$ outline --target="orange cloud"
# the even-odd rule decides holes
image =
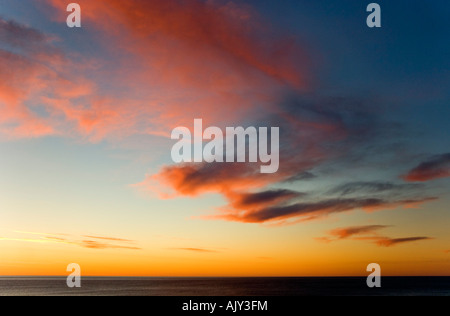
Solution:
[[[128,242],[134,242],[131,240],[119,238],[109,237],[94,236],[86,235],[84,237],[90,238],[93,239],[98,239],[102,240],[111,241]]]
[[[191,163],[163,166],[158,173],[146,176],[144,180],[134,186],[146,191],[153,191],[159,193],[162,198],[173,197],[178,195],[195,196],[208,192],[226,194],[228,199],[240,198],[234,192],[256,191],[263,188],[277,183],[292,181],[307,173],[310,169],[324,161],[340,154],[327,148],[327,144],[340,141],[350,132],[336,113],[338,106],[330,103],[329,109],[324,108],[320,109],[314,108],[319,100],[308,101],[300,104],[290,103],[285,106],[281,106],[277,112],[264,119],[268,126],[280,126],[280,168],[275,174],[261,174],[259,164],[251,163]]]
[[[0,109],[2,113],[0,120],[0,131],[10,137],[16,136],[21,137],[32,137],[49,135],[54,133],[53,128],[42,119],[37,116],[23,104],[27,99],[31,98],[34,93],[41,87],[38,77],[45,71],[44,68],[30,61],[23,57],[10,53],[6,51],[0,50]]]
[[[165,135],[174,127],[191,123],[194,117],[201,117],[206,124],[214,125],[252,115],[273,111],[273,105],[285,89],[305,89],[308,60],[304,51],[294,40],[268,26],[250,6],[230,2],[197,0],[182,2],[172,0],[140,1],[81,1],[83,23],[93,32],[89,35],[100,38],[99,42],[107,52],[113,52],[109,60],[100,62],[104,66],[96,71],[96,77],[101,76],[101,82],[96,82],[100,90],[105,86],[113,87],[119,96],[114,98],[109,97],[103,109],[92,109],[90,104],[81,110],[72,103],[64,105],[63,113],[76,121],[83,132],[95,134],[94,141],[115,133],[125,136],[134,133]],[[47,0],[62,21],[66,16],[64,1]],[[96,98],[103,101],[106,91],[97,91]],[[59,104],[64,100],[56,99]]]
[[[315,167],[337,159],[341,156],[353,150],[354,140],[364,141],[365,133],[370,134],[377,128],[370,123],[366,124],[361,132],[361,124],[353,124],[349,117],[370,122],[374,120],[372,113],[361,112],[361,104],[350,99],[331,99],[314,96],[306,97],[290,98],[279,106],[278,112],[263,120],[267,126],[280,126],[280,169],[274,174],[260,174],[259,164],[245,163],[197,163],[163,166],[158,173],[147,176],[145,180],[134,186],[144,190],[158,193],[165,198],[181,196],[195,196],[205,193],[218,193],[223,195],[230,203],[220,209],[220,214],[203,218],[256,223],[286,224],[320,218],[334,213],[359,209],[372,211],[402,207],[412,207],[434,199],[433,197],[418,197],[410,192],[420,189],[415,185],[400,185],[389,183],[350,183],[348,188],[337,188],[339,192],[317,192],[316,195],[306,196],[300,192],[272,189],[276,185],[283,187],[288,183],[314,178],[310,172]],[[353,191],[352,196],[346,196],[348,190]]]
[[[0,240],[7,241],[32,242],[37,243],[58,243],[78,246],[91,249],[120,249],[139,250],[142,248],[135,246],[130,246],[129,243],[135,243],[135,241],[126,239],[110,237],[92,236],[84,236],[86,239],[79,240],[78,238],[69,236],[65,234],[52,234],[35,232],[31,232],[15,231],[15,233],[27,235],[35,235],[42,236],[39,238],[27,238],[17,237],[13,238],[9,237],[1,237]],[[102,242],[97,241],[102,239]],[[126,243],[127,245],[122,244]]]
[[[337,237],[339,239],[343,239],[356,235],[371,233],[378,230],[388,227],[389,226],[383,225],[369,225],[365,226],[361,226],[342,228],[338,228],[331,231],[330,230],[330,235]]]
[[[20,56],[11,50],[0,52],[0,79],[1,85],[0,106],[5,114],[0,122],[3,133],[13,137],[36,137],[54,134],[73,137],[82,137],[95,142],[111,137],[120,138],[135,134],[167,135],[173,127],[187,124],[195,117],[200,117],[210,125],[272,111],[274,104],[286,89],[301,90],[307,87],[307,69],[310,61],[295,40],[272,28],[249,6],[230,2],[197,0],[182,2],[173,0],[137,1],[79,1],[83,11],[83,25],[90,29],[86,35],[98,44],[99,51],[84,51],[82,56],[74,51],[69,54],[56,46],[56,37],[12,21],[0,20],[0,37],[5,44],[21,51]],[[65,21],[67,2],[58,0],[46,0],[61,21]],[[101,49],[108,53],[108,60],[101,57]],[[48,112],[44,115],[35,114],[43,111]]]
[[[371,198],[350,198],[348,199],[324,199],[319,201],[293,202],[287,204],[275,205],[262,208],[238,210],[228,207],[222,208],[222,213],[217,215],[203,216],[204,219],[219,219],[249,223],[268,223],[272,225],[282,225],[291,224],[323,218],[332,214],[350,211],[360,209],[368,211],[393,209],[399,207],[405,207],[414,201],[408,200],[389,201],[381,199]],[[414,203],[422,203],[427,201],[428,199],[423,200],[417,199]]]
[[[23,25],[16,22],[0,19],[0,37],[2,44],[0,51],[0,108],[3,114],[0,120],[0,134],[7,138],[38,137],[50,135],[61,135],[68,134],[65,125],[65,119],[53,115],[54,111],[53,104],[45,102],[49,99],[63,99],[68,101],[90,94],[94,85],[86,79],[75,74],[74,62],[68,59],[66,55],[54,45],[56,39],[28,26]]]
[[[115,37],[123,44],[135,44],[126,47],[130,52],[142,54],[153,53],[144,59],[156,68],[158,75],[165,73],[163,80],[172,76],[183,76],[180,80],[188,79],[192,83],[204,88],[205,80],[211,82],[210,86],[225,86],[233,80],[237,80],[236,76],[229,76],[229,72],[223,75],[211,71],[205,79],[202,70],[217,70],[216,65],[226,64],[242,75],[248,70],[254,70],[278,81],[300,88],[305,84],[304,74],[299,68],[298,59],[304,55],[299,47],[296,47],[295,42],[284,37],[278,39],[273,32],[249,6],[223,1],[205,1],[196,0],[181,2],[173,0],[163,0],[143,1],[133,0],[125,2],[118,0],[112,0],[107,2],[79,0],[79,3],[83,9],[83,17],[87,24],[93,25],[109,35]],[[58,9],[61,17],[65,19],[65,1],[48,0],[48,2]],[[124,33],[128,34],[128,39],[118,37]],[[203,69],[197,69],[201,64]]]
[[[428,181],[441,178],[450,177],[450,153],[439,155],[430,158],[424,162],[421,163],[416,167],[403,176],[403,179],[410,182],[421,182]]]
[[[228,163],[226,164],[189,164],[169,166],[165,167],[157,174],[148,176],[144,181],[135,185],[135,186],[144,190],[149,189],[157,192],[164,198],[180,195],[194,196],[208,192],[221,193],[229,192],[231,188],[235,190],[253,188],[260,188],[282,178],[281,174],[272,176],[262,175],[259,171],[259,166],[240,163]],[[166,186],[171,192],[165,191],[161,184]]]
[[[299,146],[291,145],[281,150],[282,163],[279,172],[269,175],[259,173],[257,164],[243,163],[196,163],[175,165],[163,167],[158,174],[148,176],[144,181],[134,186],[143,190],[147,190],[159,193],[162,198],[172,198],[178,196],[195,196],[206,193],[220,193],[229,201],[228,205],[220,208],[218,214],[200,217],[206,219],[218,219],[250,223],[267,223],[273,225],[289,224],[321,218],[337,213],[360,209],[369,212],[399,208],[414,208],[424,203],[436,200],[436,197],[418,196],[417,192],[421,186],[377,182],[351,183],[339,186],[329,192],[322,192],[317,195],[282,189],[271,189],[270,186],[283,183],[302,173],[324,158],[309,146],[310,152],[306,151],[304,155],[300,154]],[[287,143],[296,141],[289,139]],[[314,161],[315,154],[318,158]]]
[[[294,191],[285,189],[278,189],[276,190],[270,190],[253,193],[239,193],[230,191],[225,193],[226,196],[230,202],[230,204],[233,208],[242,210],[242,209],[267,207],[273,205],[278,205],[283,203],[288,202],[296,198],[302,197],[305,194],[298,192]]]
[[[396,238],[380,237],[374,241],[377,245],[387,247],[393,246],[399,244],[424,240],[429,240],[434,238],[426,237],[414,237],[400,238]]]
[[[137,247],[120,245],[102,242],[100,242],[93,240],[83,240],[75,243],[78,245],[86,248],[95,249],[126,249],[135,250],[139,250],[142,248]]]
[[[208,253],[214,253],[218,251],[214,250],[213,250],[201,248],[171,248],[169,249],[178,250],[189,251],[193,252]]]
[[[345,239],[365,239],[363,240],[369,239],[371,240],[381,238],[376,236],[366,237],[357,237],[361,235],[366,235],[375,234],[379,230],[389,227],[385,225],[366,225],[362,226],[357,226],[338,228],[332,230],[328,232],[329,236],[321,237],[314,238],[318,241],[329,243],[335,241]]]
[[[397,238],[393,238],[382,236],[377,236],[375,233],[379,230],[383,229],[390,226],[382,225],[367,225],[363,226],[355,226],[351,227],[339,228],[333,230],[329,232],[330,237],[319,237],[314,239],[325,242],[330,242],[344,239],[348,239],[368,241],[374,243],[379,246],[388,247],[394,246],[400,244],[424,240],[429,240],[434,238],[428,237],[413,237]],[[360,236],[363,235],[372,235],[373,236]]]

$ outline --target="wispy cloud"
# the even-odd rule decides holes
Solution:
[[[279,224],[289,224],[322,218],[332,214],[350,211],[358,209],[362,209],[367,211],[386,210],[402,207],[409,208],[407,207],[415,206],[430,200],[429,198],[422,199],[389,201],[375,198],[361,198],[357,199],[327,199],[317,202],[302,202],[284,206],[283,205],[273,206],[265,208],[253,210],[241,211],[230,210],[227,214],[223,214],[208,216],[204,216],[205,219],[221,219],[252,223],[262,223],[269,222]]]
[[[86,248],[95,249],[124,249],[139,250],[142,248],[131,246],[127,246],[103,242],[99,242],[94,240],[83,240],[81,241],[75,242],[76,244]]]
[[[99,68],[77,71],[94,87],[84,95],[84,101],[79,98],[66,98],[59,95],[50,95],[45,101],[53,116],[58,118],[72,128],[72,132],[94,141],[115,138],[121,138],[137,134],[168,135],[172,128],[190,123],[192,117],[199,117],[211,124],[237,119],[248,113],[258,113],[257,108],[266,112],[285,89],[302,90],[307,84],[307,69],[311,63],[304,50],[295,38],[267,26],[263,18],[251,6],[235,2],[208,1],[194,0],[181,3],[175,0],[129,1],[112,0],[107,2],[79,0],[83,10],[83,24],[96,31],[85,36],[98,36],[95,40],[110,56],[108,62],[99,56],[89,56]],[[65,4],[57,0],[42,1],[55,8],[54,14],[65,20]],[[118,54],[110,54],[118,47],[127,47]],[[112,93],[105,86],[111,87],[116,91]]]
[[[111,241],[128,242],[135,242],[132,240],[125,239],[119,238],[109,237],[93,236],[89,235],[85,235],[83,236],[89,238],[93,239],[97,239]]]
[[[31,27],[13,21],[0,18],[0,91],[0,107],[2,114],[0,121],[0,136],[8,138],[21,138],[38,137],[62,134],[61,124],[66,121],[55,115],[55,106],[45,101],[49,98],[71,99],[83,96],[91,92],[93,84],[78,73],[75,69],[75,61],[70,59],[66,54],[55,46],[56,37],[45,34]],[[86,66],[77,65],[80,69]]]
[[[430,240],[434,238],[428,237],[416,237],[396,238],[381,237],[374,241],[377,245],[387,247],[394,246],[398,244],[407,243],[412,242],[426,240]]]
[[[216,253],[219,251],[215,250],[208,249],[202,248],[168,248],[174,250],[189,251],[193,252],[208,253]]]
[[[419,181],[423,182],[446,177],[450,177],[450,152],[445,154],[439,155],[431,157],[417,166],[411,170],[405,175],[403,177],[406,181],[415,182]]]
[[[366,143],[384,142],[382,124],[376,114],[364,109],[364,104],[350,98],[330,99],[317,97],[293,99],[279,107],[277,114],[272,115],[268,122],[273,126],[281,126],[280,139],[280,168],[277,173],[269,175],[261,174],[257,165],[248,163],[210,163],[183,164],[163,166],[158,173],[147,176],[145,180],[135,185],[139,189],[158,193],[161,198],[174,198],[180,196],[196,196],[207,193],[219,193],[227,199],[229,204],[219,208],[219,213],[200,217],[204,219],[217,219],[250,223],[266,223],[272,225],[289,224],[322,218],[337,213],[360,209],[371,211],[416,207],[424,203],[432,201],[437,197],[427,195],[422,184],[413,184],[390,180],[382,181],[356,181],[339,184],[328,190],[316,191],[306,193],[290,190],[273,188],[294,181],[311,180],[321,180],[310,171],[334,162],[338,159],[348,159]]]
[[[390,226],[385,225],[367,225],[365,226],[360,226],[341,228],[337,228],[329,232],[330,235],[335,237],[338,239],[343,239],[351,237],[355,235],[359,235],[371,233]]]
[[[362,226],[356,226],[340,228],[337,228],[328,232],[329,236],[321,237],[316,238],[316,240],[329,243],[330,242],[347,239],[364,241],[368,241],[375,244],[379,246],[388,247],[394,246],[400,244],[433,239],[432,237],[416,236],[412,237],[394,238],[383,236],[378,235],[378,231],[386,228],[391,226],[383,225],[366,225]]]
[[[14,231],[15,233],[25,235],[33,235],[42,236],[39,238],[32,238],[10,237],[0,237],[0,240],[7,241],[32,242],[37,243],[56,243],[80,246],[81,247],[92,249],[122,249],[139,250],[142,248],[135,246],[129,245],[131,242],[132,244],[137,243],[133,240],[118,238],[110,237],[88,236],[81,236],[81,238],[85,237],[84,239],[80,239],[79,237],[67,235],[68,234],[55,234],[36,232]],[[99,243],[98,239],[103,240]],[[122,244],[126,242],[126,245]]]
[[[375,181],[371,182],[365,181],[366,182],[359,181],[361,182],[352,182],[341,184],[330,190],[329,194],[336,194],[340,196],[346,196],[366,194],[376,194],[389,192],[391,194],[397,194],[410,191],[414,191],[418,190],[423,189],[423,185],[419,184],[410,184],[387,182]]]
[[[222,194],[230,203],[220,208],[220,213],[201,217],[205,219],[216,219],[252,223],[286,224],[322,218],[332,214],[361,209],[369,212],[399,208],[414,208],[424,203],[436,200],[434,196],[426,196],[422,185],[387,182],[353,182],[339,185],[329,191],[305,193],[286,189],[263,189],[274,184],[281,183],[295,172],[295,167],[283,170],[273,176],[262,175],[246,164],[211,164],[191,164],[168,166],[162,169],[160,173],[149,177],[137,186],[141,188],[156,188],[158,182],[172,188],[175,192],[169,193],[161,197],[194,196],[210,192]],[[301,163],[297,167],[302,168]]]

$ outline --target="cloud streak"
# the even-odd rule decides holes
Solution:
[[[243,211],[230,209],[223,214],[204,216],[201,218],[208,219],[219,219],[249,223],[268,223],[280,225],[302,222],[319,219],[333,214],[351,211],[361,209],[369,212],[373,211],[394,209],[399,207],[408,208],[416,206],[434,199],[432,198],[390,201],[376,198],[360,198],[356,199],[326,199],[316,202],[302,202],[286,205],[279,205],[271,206],[259,209],[252,209]]]
[[[82,239],[64,234],[52,234],[36,232],[31,232],[15,231],[15,233],[27,235],[33,235],[42,236],[39,238],[22,238],[18,237],[14,238],[8,237],[1,237],[0,240],[7,241],[32,242],[37,243],[56,243],[79,246],[84,248],[93,249],[120,249],[137,250],[141,250],[142,248],[129,244],[135,244],[135,241],[126,239],[110,237],[92,236],[82,236]]]
[[[396,238],[380,237],[374,241],[377,245],[387,247],[395,246],[396,245],[406,243],[434,239],[430,237],[416,237]]]
[[[176,250],[187,251],[191,252],[206,253],[216,253],[219,251],[213,250],[202,248],[171,248],[169,249]]]
[[[220,208],[220,213],[199,217],[205,219],[217,219],[249,223],[289,224],[323,218],[330,215],[360,209],[368,212],[400,208],[413,208],[430,201],[436,200],[436,197],[422,195],[422,186],[413,184],[399,184],[387,182],[352,182],[339,185],[327,192],[314,192],[307,194],[296,191],[284,189],[264,189],[269,185],[279,182],[283,182],[284,177],[281,173],[274,176],[262,176],[244,164],[190,164],[185,165],[165,167],[162,172],[149,178],[137,186],[143,188],[155,187],[161,194],[160,187],[151,181],[156,180],[172,188],[175,192],[164,194],[163,197],[173,197],[180,195],[195,196],[206,193],[220,193],[228,200],[229,204]]]
[[[339,184],[327,191],[318,191],[308,195],[290,190],[273,189],[295,181],[319,180],[311,171],[323,165],[332,164],[339,160],[349,159],[362,146],[368,143],[381,141],[383,126],[376,114],[365,108],[364,102],[349,98],[326,98],[317,96],[287,98],[286,103],[279,104],[278,112],[263,122],[270,126],[280,126],[280,168],[277,173],[268,175],[261,174],[255,164],[245,163],[195,163],[163,166],[158,173],[149,175],[141,182],[135,185],[138,189],[158,193],[160,197],[171,198],[182,196],[194,197],[207,193],[219,193],[227,199],[229,204],[220,208],[218,214],[200,217],[204,219],[217,219],[250,223],[288,224],[322,218],[332,214],[361,209],[368,211],[392,209],[400,207],[411,208],[436,199],[432,196],[426,196],[420,184],[399,183],[388,181],[361,181]],[[255,203],[245,203],[250,200]]]
[[[417,237],[410,237],[394,238],[383,236],[378,235],[378,231],[386,228],[391,226],[383,225],[365,225],[363,226],[354,226],[341,228],[337,228],[328,232],[329,236],[321,237],[316,238],[316,240],[328,243],[347,239],[364,241],[368,241],[377,245],[381,247],[390,247],[395,246],[401,244],[408,243],[433,239],[434,238],[421,236]]]
[[[423,182],[437,179],[441,178],[450,177],[450,152],[445,154],[438,155],[431,157],[417,166],[411,170],[405,175],[403,177],[406,181],[413,182]]]
[[[366,226],[359,226],[353,227],[339,228],[332,230],[329,234],[338,238],[339,239],[343,239],[351,237],[355,235],[358,235],[372,233],[384,228],[388,227],[390,226],[382,225],[368,225]]]

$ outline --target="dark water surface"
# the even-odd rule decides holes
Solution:
[[[64,277],[0,277],[0,296],[65,296],[76,295],[99,296],[281,296],[360,295],[376,295],[397,296],[423,295],[430,296],[441,295],[450,296],[450,277],[382,277],[382,288],[367,288],[365,277],[313,277],[279,278],[114,278],[84,277],[81,281],[81,288],[68,288]]]

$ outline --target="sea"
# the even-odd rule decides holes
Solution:
[[[201,278],[121,277],[81,277],[81,288],[68,288],[65,277],[0,277],[0,296],[190,296],[249,296],[253,297],[288,296],[435,296],[450,296],[450,277],[381,277],[381,288],[368,288],[365,277],[326,277],[240,278]]]

